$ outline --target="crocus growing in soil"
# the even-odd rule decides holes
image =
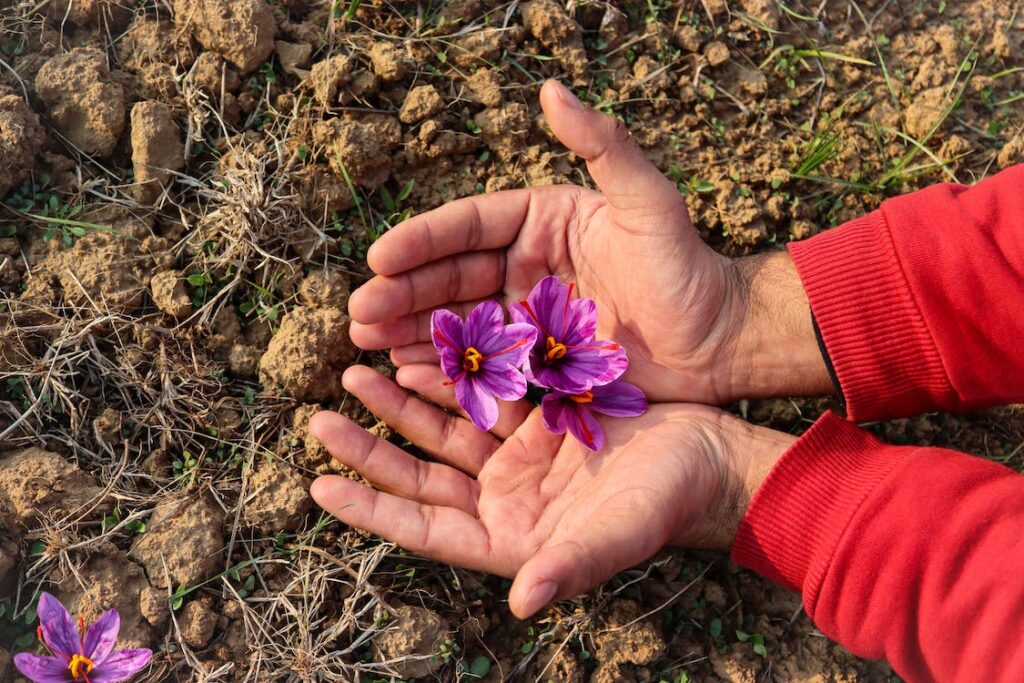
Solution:
[[[504,313],[499,303],[488,301],[480,304],[471,311],[464,322],[454,313],[442,309],[434,312],[431,319],[431,337],[441,359],[441,367],[454,387],[458,403],[478,428],[486,431],[492,429],[498,418],[497,399],[512,401],[522,398],[526,392],[527,385],[520,368],[536,339],[536,332],[533,326],[525,324],[504,325]]]
[[[605,439],[603,430],[595,417],[595,413],[617,417],[634,417],[646,411],[647,401],[641,389],[634,385],[623,381],[618,381],[608,384],[595,386],[589,391],[574,394],[554,391],[544,396],[542,403],[542,416],[546,428],[555,433],[563,433],[567,430],[590,450],[599,450],[603,447]]]
[[[106,610],[87,630],[83,619],[79,618],[77,628],[66,608],[50,594],[43,592],[40,597],[38,608],[39,627],[38,634],[40,641],[53,654],[42,656],[19,652],[14,658],[15,667],[25,676],[36,683],[64,683],[78,681],[85,683],[112,683],[127,679],[143,668],[153,655],[150,649],[113,650],[119,630],[119,615],[116,609]]]
[[[527,299],[510,305],[511,316],[515,322],[531,324],[538,330],[536,342],[530,352],[524,371],[528,380],[539,386],[573,394],[580,394],[590,390],[593,386],[607,384],[622,375],[628,364],[626,351],[615,342],[595,341],[598,316],[595,303],[587,298],[572,299],[573,285],[562,285],[555,276],[547,276],[536,285]]]

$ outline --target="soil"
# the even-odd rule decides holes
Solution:
[[[88,619],[113,606],[122,615],[122,644],[153,647],[158,657],[140,680],[426,680],[681,681],[884,681],[893,676],[885,665],[858,659],[819,635],[800,609],[799,597],[730,564],[725,554],[667,551],[577,600],[564,601],[524,624],[506,610],[507,581],[426,562],[319,514],[306,487],[316,473],[343,472],[306,427],[315,412],[335,409],[400,447],[405,442],[341,388],[340,373],[354,362],[394,375],[385,353],[360,353],[348,340],[347,298],[369,276],[365,254],[376,237],[404,218],[462,196],[531,185],[592,184],[582,163],[550,136],[536,98],[544,78],[559,77],[589,105],[620,118],[656,165],[676,182],[705,241],[730,257],[779,248],[876,208],[887,197],[941,181],[974,182],[1024,159],[1024,31],[1014,3],[956,0],[941,3],[739,0],[590,2],[449,0],[433,3],[307,0],[12,0],[0,8],[0,667],[34,630],[30,609],[39,590],[51,590]],[[964,416],[930,415],[869,426],[885,440],[959,448],[1024,470],[1024,411],[1011,407]],[[798,434],[832,403],[825,400],[743,401],[729,408],[760,424]]]

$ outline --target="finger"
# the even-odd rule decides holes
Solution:
[[[492,296],[501,290],[505,277],[505,253],[500,250],[468,253],[442,259],[394,276],[377,276],[354,292],[349,301],[349,313],[354,320],[365,325],[377,323],[456,302],[467,302]]]
[[[436,463],[422,461],[370,433],[341,414],[323,411],[310,418],[309,432],[322,442],[333,457],[356,471],[379,487],[400,496],[427,504],[453,507],[475,515],[479,486],[477,482],[452,467]]]
[[[459,509],[426,505],[367,487],[346,477],[331,475],[318,478],[311,486],[311,495],[322,508],[346,524],[378,535],[414,553],[449,564],[506,575],[510,573],[507,567],[497,566],[489,552],[490,540],[481,522],[473,516]]]
[[[396,374],[396,380],[401,386],[425,397],[434,403],[450,410],[466,415],[457,402],[453,388],[445,385],[446,376],[434,360],[428,363],[403,365]],[[524,422],[534,407],[530,402],[525,400],[510,402],[498,401],[499,414],[497,422],[490,432],[501,439],[507,439]]]
[[[529,211],[533,190],[519,189],[460,199],[402,222],[387,232],[370,247],[366,257],[370,268],[379,275],[395,275],[438,259],[464,252],[504,248],[514,240]]]
[[[625,124],[617,118],[603,114],[585,106],[567,89],[556,80],[548,80],[542,88],[540,98],[547,122],[555,136],[567,147],[587,161],[588,170],[612,207],[622,210],[634,210],[647,211],[660,200],[679,201],[678,190],[650,161],[631,137]]]
[[[390,360],[395,366],[399,368],[405,365],[422,363],[431,364],[438,362],[438,355],[433,343],[426,343],[417,343],[399,347],[392,348],[390,355]]]
[[[661,545],[653,545],[650,539],[653,535],[638,532],[634,525],[604,524],[599,520],[594,520],[568,540],[563,540],[542,548],[518,570],[509,594],[509,605],[512,612],[521,619],[526,619],[554,600],[571,598],[587,591],[618,573],[654,555]]]
[[[344,388],[355,395],[370,411],[413,443],[435,457],[474,476],[478,474],[489,456],[500,446],[500,442],[488,432],[483,432],[466,420],[426,403],[369,367],[356,365],[345,371],[342,378]]]
[[[429,342],[433,310],[419,312],[373,324],[351,322],[349,336],[357,346],[366,350],[377,350],[409,345],[418,342]],[[474,308],[487,299],[479,299],[469,302],[445,304],[445,309],[457,314],[464,319]]]

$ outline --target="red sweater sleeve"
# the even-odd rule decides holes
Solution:
[[[932,411],[960,411],[1024,400],[1024,165],[1018,165],[971,187],[942,184],[884,202],[879,210],[789,247],[802,281],[845,402],[848,418],[860,422]]]
[[[806,611],[822,631],[860,656],[888,659],[896,671],[909,681],[1024,681],[1024,650],[1018,639],[1024,631],[1024,476],[991,462],[942,449],[888,446],[831,413],[822,417],[778,462],[748,508],[733,548],[733,560],[802,593]]]

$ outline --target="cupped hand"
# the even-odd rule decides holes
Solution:
[[[524,618],[552,600],[574,596],[653,555],[666,544],[713,547],[729,546],[747,500],[771,465],[750,455],[766,449],[749,448],[756,428],[713,408],[676,404],[654,405],[640,418],[603,420],[608,444],[599,452],[590,452],[571,437],[545,431],[538,409],[525,402],[503,404],[501,417],[493,433],[479,431],[467,420],[425,402],[369,368],[354,365],[343,375],[344,386],[384,421],[435,459],[425,462],[374,436],[338,413],[320,412],[311,421],[310,430],[336,458],[376,484],[376,490],[341,476],[320,477],[311,489],[318,504],[346,523],[373,532],[413,552],[446,563],[515,578],[509,597],[512,612]],[[451,389],[442,385],[443,377],[438,367],[414,363],[399,370],[397,380],[406,387],[456,410]]]
[[[580,295],[597,301],[600,336],[622,343],[630,352],[630,369],[625,378],[643,387],[650,399],[723,403],[737,397],[733,388],[735,340],[746,317],[746,303],[733,262],[715,253],[699,239],[678,189],[650,163],[619,120],[584,107],[562,85],[550,80],[541,90],[541,102],[550,130],[573,152],[583,158],[600,192],[576,186],[537,187],[464,198],[413,218],[393,228],[371,247],[367,261],[377,276],[353,294],[350,303],[352,340],[364,349],[391,349],[395,364],[430,361],[429,318],[432,309],[443,306],[463,313],[481,298],[507,302],[523,299],[537,282],[551,273],[575,284]]]

